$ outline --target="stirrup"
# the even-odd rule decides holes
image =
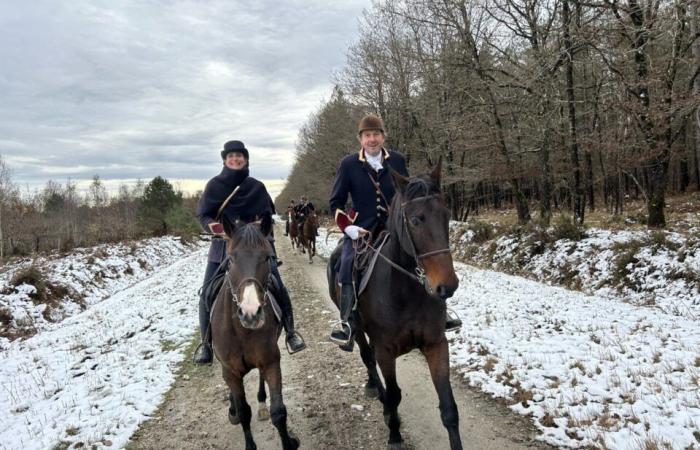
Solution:
[[[352,342],[353,335],[353,331],[350,325],[347,321],[342,321],[342,320],[335,323],[331,329],[330,340],[335,343],[342,346],[348,346],[349,343]],[[348,339],[343,339],[335,338],[332,334],[336,331],[344,331],[344,327],[347,327],[348,333]]]
[[[291,355],[301,351],[307,348],[305,341],[303,337],[298,331],[294,330],[294,334],[298,336],[301,340],[303,345],[302,347],[298,349],[293,351],[289,344],[287,335],[285,338],[285,346],[289,354]]]
[[[214,348],[210,348],[210,359],[207,361],[201,362],[197,362],[195,359],[200,349],[206,345],[210,346],[211,347],[211,344],[207,342],[200,342],[200,343],[196,348],[192,355],[192,363],[198,365],[213,365],[213,361],[214,357],[213,353],[213,349]]]
[[[450,308],[446,308],[446,330],[444,331],[455,331],[461,329],[462,325],[462,321],[456,313]],[[452,325],[448,328],[447,325],[452,321]]]

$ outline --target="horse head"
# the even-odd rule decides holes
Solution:
[[[247,224],[240,221],[231,222],[227,220],[223,221],[224,229],[228,239],[227,246],[228,264],[225,282],[230,291],[234,306],[233,318],[238,317],[242,326],[249,329],[259,329],[264,325],[265,321],[264,307],[266,303],[266,293],[272,277],[271,259],[275,257],[271,245],[266,237],[271,230],[272,222],[270,217],[266,216],[261,221]]]
[[[449,212],[442,194],[440,184],[442,159],[440,158],[430,173],[407,178],[392,170],[392,177],[396,190],[396,194],[392,202],[389,221],[389,229],[393,236],[399,240],[402,251],[415,261],[417,271],[425,276],[424,286],[428,292],[444,299],[451,297],[458,286],[458,280],[454,270],[452,257],[449,248]]]

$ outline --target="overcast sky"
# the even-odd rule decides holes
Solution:
[[[251,175],[267,181],[285,179],[292,165],[297,132],[308,117],[332,91],[332,73],[343,67],[347,48],[357,36],[358,18],[371,0],[271,0],[245,1],[221,0],[178,1],[144,0],[96,0],[44,1],[0,0],[0,154],[12,170],[14,181],[22,186],[39,187],[50,179],[59,182],[89,180],[96,174],[106,181],[149,179],[161,174],[188,191],[217,173],[221,162],[218,152],[227,139],[242,139],[251,152]]]

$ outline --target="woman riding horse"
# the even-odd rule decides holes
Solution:
[[[250,222],[274,213],[274,205],[263,183],[249,175],[249,152],[241,141],[234,140],[225,143],[221,155],[224,166],[220,174],[211,179],[207,184],[198,204],[197,215],[204,230],[213,234],[204,280],[205,286],[219,272],[221,264],[226,257],[226,251],[224,238],[225,232],[218,218],[223,214],[232,221],[239,220]],[[282,310],[287,346],[291,354],[303,350],[306,346],[300,335],[295,332],[292,305],[287,291],[281,279],[275,258],[272,264],[272,271],[279,288],[276,297]],[[198,364],[207,364],[212,362],[212,350],[208,332],[210,323],[210,303],[213,299],[202,296],[199,303],[199,321],[202,343],[195,355],[194,362]],[[268,237],[274,253],[274,239],[271,231]]]

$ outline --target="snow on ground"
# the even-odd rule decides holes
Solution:
[[[522,275],[544,282],[573,287],[598,296],[621,298],[638,305],[655,306],[668,313],[694,319],[700,318],[700,242],[695,235],[661,231],[635,230],[610,230],[591,228],[585,230],[585,235],[581,240],[560,239],[552,242],[551,229],[507,234],[486,242],[473,242],[476,233],[461,222],[451,222],[451,233],[458,257],[495,270]]]
[[[192,252],[192,246],[183,244],[178,238],[167,236],[137,241],[127,244],[105,244],[89,248],[78,248],[66,256],[59,258],[55,256],[23,259],[7,268],[0,276],[0,309],[10,322],[3,331],[4,336],[15,334],[30,335],[38,331],[53,328],[66,317],[72,316],[147,277],[155,271]],[[37,290],[35,286],[27,284],[12,287],[10,282],[15,274],[29,267],[35,267],[45,277],[47,282],[66,289],[63,298],[57,298],[53,308],[45,301],[35,300]],[[0,349],[8,348],[9,341],[6,337],[0,337]]]
[[[173,372],[182,360],[184,350],[196,328],[197,293],[205,264],[206,248],[188,249],[190,256],[182,257],[183,251],[170,252],[171,244],[167,238],[148,246],[154,254],[171,256],[160,259],[167,267],[131,287],[116,283],[97,290],[97,297],[119,291],[110,297],[56,324],[47,327],[33,337],[8,343],[0,352],[0,450],[65,448],[79,442],[87,448],[122,448],[139,425],[153,413],[174,380]],[[105,267],[123,267],[129,264],[122,259],[115,257],[104,261]],[[82,271],[73,265],[78,274],[90,275],[90,271]]]
[[[653,308],[637,306],[623,302],[621,298],[591,296],[517,277],[455,263],[460,285],[449,304],[465,322],[460,333],[449,333],[451,361],[471,384],[495,396],[511,400],[513,411],[532,416],[545,442],[564,447],[604,446],[608,448],[625,449],[662,448],[665,443],[673,449],[700,448],[700,323]],[[327,245],[322,230],[317,247],[319,254],[328,256],[341,235],[330,235]]]

